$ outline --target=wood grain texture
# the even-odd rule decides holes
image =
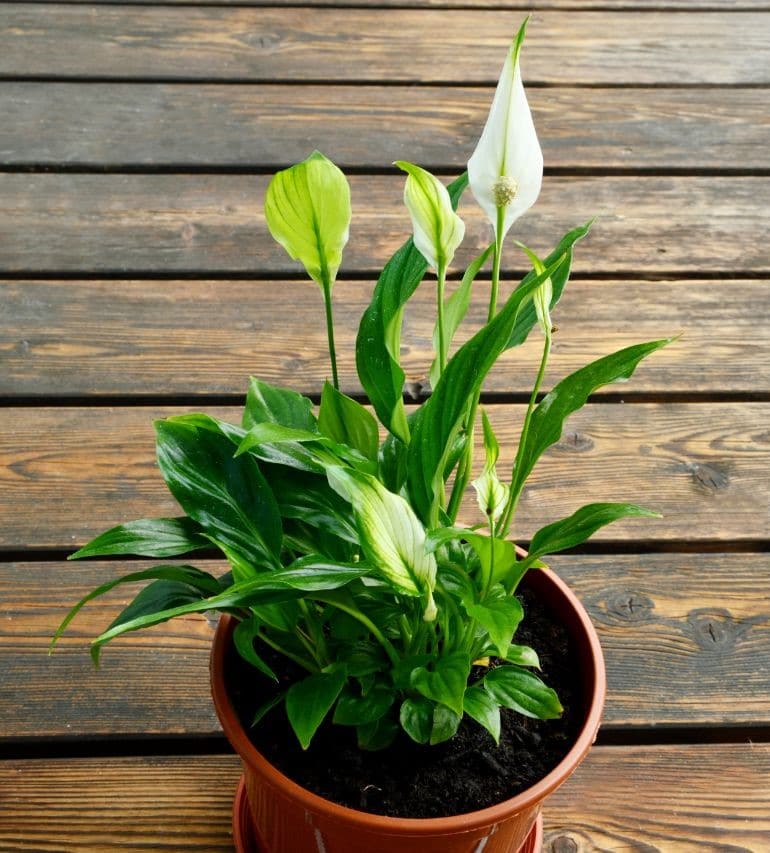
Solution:
[[[652,726],[750,727],[770,724],[770,611],[770,556],[753,554],[650,554],[646,555],[556,556],[549,561],[583,601],[600,635],[607,665],[608,695],[603,725],[615,730]],[[49,658],[47,651],[51,635],[71,605],[94,587],[122,574],[152,565],[150,561],[0,563],[0,656],[2,739],[170,736],[211,736],[220,732],[209,696],[207,668],[214,621],[196,615],[122,637],[104,649],[100,670],[92,669],[87,645],[133,597],[140,585],[119,587],[83,609]],[[226,565],[192,556],[188,561],[215,574],[224,573]]]
[[[770,770],[770,752],[766,744],[719,746],[669,746],[652,750],[633,747],[595,747],[573,777],[547,800],[544,811],[545,839],[543,853],[721,853],[765,853],[770,826],[766,780]],[[7,849],[89,853],[121,849],[231,851],[230,809],[241,767],[235,756],[5,761],[0,767],[0,803],[3,807],[0,841]]]
[[[596,501],[634,501],[663,513],[664,518],[620,522],[596,534],[595,541],[751,541],[767,537],[770,484],[764,474],[770,461],[769,404],[595,405],[590,405],[571,418],[561,441],[547,452],[523,494],[515,536],[527,540],[540,525],[571,513],[581,504]],[[8,408],[0,411],[0,549],[73,548],[113,525],[137,518],[174,515],[178,510],[155,467],[152,419],[189,409],[141,408]],[[489,406],[489,411],[503,449],[498,469],[502,475],[512,465],[512,453],[523,406]],[[239,423],[241,413],[231,409],[209,411]],[[469,501],[463,516],[476,521],[475,502]]]
[[[469,9],[513,10],[520,9],[525,11],[557,9],[582,11],[595,9],[604,10],[626,10],[635,11],[683,9],[692,11],[717,10],[731,11],[768,10],[766,0],[669,0],[537,0],[530,2],[523,0],[414,0],[408,4],[410,8]],[[164,5],[182,3],[186,5],[276,7],[292,7],[309,8],[329,6],[342,7],[371,7],[383,9],[397,9],[406,5],[405,0],[318,0],[246,0],[165,0]],[[105,4],[130,5],[137,3],[146,3],[146,0],[100,0]],[[69,0],[69,2],[91,4],[91,0]],[[46,3],[50,0],[26,0],[32,3]],[[0,0],[0,6],[5,4],[8,0]]]
[[[270,237],[262,213],[267,176],[208,175],[124,175],[0,174],[0,273],[116,273],[124,275],[152,272],[205,274],[252,273],[298,273],[299,268]],[[516,226],[515,236],[543,253],[573,226],[597,216],[591,235],[577,248],[574,269],[581,274],[625,272],[665,274],[676,271],[730,274],[770,271],[770,251],[765,240],[765,213],[770,204],[770,178],[618,177],[551,177],[546,179],[538,203]],[[342,268],[345,273],[378,270],[412,232],[402,200],[403,179],[395,176],[353,176],[350,180],[354,218]],[[459,209],[467,224],[466,239],[454,262],[457,269],[488,245],[492,230],[468,193]],[[523,262],[510,249],[507,262],[519,269]]]
[[[418,147],[421,165],[437,170],[463,169],[484,125],[493,93],[485,89],[452,87],[439,90],[421,87],[334,86],[47,83],[0,83],[0,163],[7,165],[121,167],[143,166],[277,168],[303,159],[316,147],[341,166],[384,168],[395,160],[413,158]],[[767,169],[770,165],[770,126],[763,89],[735,89],[727,98],[722,90],[619,88],[577,90],[570,88],[533,88],[528,94],[547,167],[562,169]]]
[[[249,373],[278,384],[288,381],[304,393],[317,394],[330,369],[320,291],[311,283],[288,281],[36,281],[0,281],[0,395],[19,397],[130,395],[188,395],[242,394]],[[770,316],[770,281],[572,281],[553,317],[558,325],[546,385],[592,360],[634,342],[685,332],[682,338],[647,361],[622,390],[630,399],[640,394],[736,393],[757,394],[770,392],[770,352],[757,333],[757,317]],[[410,382],[428,389],[427,374],[433,355],[431,338],[435,313],[435,285],[428,280],[416,293],[407,312],[402,343],[402,362]],[[358,323],[372,293],[371,281],[341,281],[335,287],[334,302],[342,387],[349,393],[361,393],[353,359]],[[534,335],[508,359],[510,369],[494,372],[484,387],[491,393],[528,393],[533,376],[518,366],[537,363],[542,339]],[[487,319],[488,282],[476,281],[471,309],[455,343],[465,340]],[[608,386],[607,392],[619,394],[619,386]]]
[[[264,8],[47,5],[7,4],[3,9],[5,26],[0,35],[0,74],[18,78],[34,76],[275,81],[290,80],[327,80],[411,82],[495,82],[511,37],[522,21],[522,11],[401,9],[385,16],[381,10],[353,8]],[[556,11],[536,12],[529,28],[524,73],[527,83],[603,84],[696,83],[734,84],[770,82],[770,47],[765,37],[770,16],[762,12],[585,12],[568,16]],[[418,35],[419,51],[413,48]]]

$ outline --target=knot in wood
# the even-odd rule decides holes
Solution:
[[[699,647],[707,651],[723,651],[734,647],[738,631],[738,624],[727,609],[717,609],[702,609],[691,611],[688,617],[688,621],[693,631],[694,638]]]
[[[565,432],[560,440],[556,445],[557,449],[574,452],[584,452],[592,450],[595,446],[593,440],[588,436],[575,431]]]
[[[645,595],[630,591],[623,591],[610,596],[607,600],[607,609],[610,614],[621,619],[626,622],[640,622],[649,619],[654,608],[654,602]]]
[[[691,463],[687,467],[691,475],[694,485],[701,491],[711,494],[726,489],[729,484],[729,476],[725,466],[713,464]]]
[[[551,847],[552,853],[577,853],[578,849],[578,845],[573,839],[566,835],[562,835],[555,838],[552,842]]]

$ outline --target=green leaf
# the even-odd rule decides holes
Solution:
[[[382,424],[405,443],[409,443],[409,429],[402,397],[405,375],[400,366],[401,327],[404,307],[425,276],[428,264],[410,238],[393,256],[383,269],[376,286],[369,306],[362,317],[356,343],[356,362],[359,379]],[[454,209],[467,185],[467,175],[463,175],[447,187]]]
[[[334,672],[315,674],[293,684],[289,689],[286,696],[286,712],[290,723],[303,749],[307,749],[316,731],[337,699],[348,677],[343,669]]]
[[[560,716],[563,709],[554,690],[548,687],[535,674],[511,665],[502,665],[489,671],[483,680],[484,686],[494,700],[504,707],[512,709],[526,716],[541,719],[552,719]]]
[[[433,719],[434,703],[424,697],[406,698],[401,705],[399,717],[402,728],[414,741],[420,744],[425,744],[429,742],[433,725]]]
[[[326,472],[331,486],[352,504],[362,547],[368,561],[398,592],[411,596],[424,596],[427,608],[433,603],[432,593],[435,586],[436,568],[435,556],[425,553],[425,532],[405,499],[390,492],[373,477],[349,469],[331,468]]]
[[[458,713],[444,705],[438,704],[434,708],[430,739],[430,744],[434,745],[448,740],[456,734],[462,719],[462,712]]]
[[[399,493],[406,480],[407,474],[407,446],[392,433],[389,433],[381,445],[379,453],[379,476],[386,488],[395,493]]]
[[[458,714],[462,714],[463,708],[463,699],[471,667],[468,655],[461,651],[455,651],[441,657],[434,662],[432,669],[423,667],[415,669],[411,676],[411,686],[425,697],[448,707]]]
[[[282,691],[271,697],[258,708],[251,722],[251,727],[256,726],[267,714],[271,710],[279,704],[285,699],[286,692]]]
[[[271,466],[263,471],[272,487],[283,519],[296,519],[315,528],[321,529],[350,543],[358,544],[358,538],[355,527],[351,518],[349,505],[332,490],[326,478],[290,469]]]
[[[277,683],[278,678],[269,666],[257,653],[254,647],[254,641],[258,636],[261,625],[258,619],[253,616],[238,623],[233,631],[233,642],[241,658]]]
[[[158,464],[170,490],[187,514],[197,522],[212,541],[232,550],[251,566],[254,573],[277,565],[282,539],[281,521],[276,501],[255,460],[250,456],[233,458],[232,442],[223,435],[178,422],[158,421],[156,425]]]
[[[565,235],[557,246],[543,261],[545,267],[549,268],[562,256],[565,260],[551,276],[552,293],[550,305],[552,311],[560,299],[569,277],[573,254],[573,246],[589,232],[593,220],[572,230]],[[536,309],[533,300],[529,300],[522,305],[509,340],[506,349],[522,344],[537,321]],[[538,274],[533,269],[522,281],[520,286],[527,285]]]
[[[632,517],[644,517],[653,518],[660,517],[659,513],[632,504],[620,503],[595,503],[584,506],[568,517],[552,523],[540,529],[533,537],[528,555],[523,562],[528,566],[534,561],[545,555],[565,550],[586,541],[595,531],[606,525],[623,518]]]
[[[265,214],[268,227],[274,239],[286,250],[290,257],[301,262],[312,279],[322,286],[334,282],[341,262],[343,249],[348,239],[351,213],[349,184],[340,169],[318,151],[314,151],[306,160],[276,174],[268,186],[265,201]]]
[[[250,381],[243,418],[243,427],[247,430],[259,423],[271,422],[287,427],[313,432],[317,431],[316,420],[312,412],[312,401],[295,391],[267,383],[253,377]]]
[[[78,559],[86,557],[113,555],[134,555],[154,557],[167,557],[181,555],[191,551],[209,547],[211,543],[200,534],[201,528],[190,517],[172,518],[144,519],[117,526],[103,533],[73,554],[67,559]]]
[[[276,613],[272,621],[264,606],[301,597],[303,593],[319,593],[326,590],[335,590],[371,571],[367,566],[360,564],[348,566],[310,556],[298,560],[290,566],[263,573],[253,580],[236,584],[224,591],[206,598],[178,603],[170,603],[160,599],[153,605],[154,609],[144,605],[143,611],[129,620],[117,621],[92,643],[92,655],[98,658],[100,647],[121,634],[151,626],[182,615],[210,610],[229,610],[237,608],[255,607],[257,617],[284,630],[292,630],[296,620],[288,620],[283,608]]]
[[[357,735],[358,745],[360,749],[370,751],[377,751],[386,748],[392,744],[398,733],[399,729],[398,725],[390,716],[385,716],[373,723],[362,725],[357,727]]]
[[[153,579],[163,579],[180,583],[198,590],[203,595],[217,594],[220,590],[220,582],[209,574],[191,566],[181,565],[168,565],[155,567],[131,573],[101,585],[84,596],[69,612],[58,628],[50,644],[51,649],[81,608],[90,601],[104,594],[117,586],[122,584]]]
[[[319,428],[323,433],[334,441],[355,448],[370,460],[377,461],[379,442],[379,435],[377,421],[361,404],[337,390],[327,380],[323,388],[319,413]]]
[[[521,604],[515,597],[507,595],[496,598],[490,598],[482,604],[466,604],[465,608],[469,616],[486,629],[498,655],[502,658],[506,656],[513,636],[524,615]]]
[[[558,268],[558,261],[555,266],[514,291],[498,314],[457,351],[449,361],[434,392],[416,413],[408,453],[408,487],[413,506],[421,519],[431,527],[437,526],[439,505],[438,498],[443,490],[442,475],[456,435],[463,422],[472,398],[478,393],[487,374],[507,344],[520,306],[544,280]]]
[[[332,722],[342,725],[355,726],[373,723],[385,715],[392,705],[395,699],[395,693],[393,689],[384,684],[375,684],[373,688],[363,695],[359,687],[348,683],[339,695]]]
[[[505,660],[518,666],[527,667],[541,668],[539,658],[535,650],[530,647],[525,645],[511,644],[505,656]]]
[[[487,730],[498,745],[500,740],[501,726],[500,709],[499,704],[482,688],[476,685],[467,688],[463,701],[464,712]]]
[[[494,244],[490,244],[468,267],[459,286],[447,301],[444,316],[446,337],[448,342],[452,341],[469,308],[473,284],[477,275],[494,249]],[[431,387],[435,388],[439,379],[439,359],[435,358],[430,368],[429,375]],[[433,348],[436,353],[439,349],[439,337],[438,324],[436,324],[433,333]]]
[[[520,461],[512,476],[511,492],[518,496],[525,481],[542,453],[560,438],[564,422],[568,416],[583,406],[590,395],[599,388],[607,384],[628,379],[643,358],[671,342],[672,338],[631,346],[597,360],[575,372],[561,381],[543,399],[533,411],[525,441],[520,451]]]
[[[507,574],[517,561],[517,557],[514,543],[507,540],[493,538],[488,535],[464,528],[445,527],[433,530],[427,535],[426,548],[430,553],[445,543],[456,540],[462,540],[469,544],[479,558],[484,579],[491,576],[490,583],[495,583]]]

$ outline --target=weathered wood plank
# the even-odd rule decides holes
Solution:
[[[189,272],[196,275],[238,273],[297,273],[299,268],[269,236],[262,212],[267,176],[183,175],[0,174],[0,273],[105,272],[124,274]],[[675,271],[737,274],[770,270],[770,251],[765,240],[765,212],[770,205],[770,178],[620,177],[547,177],[538,204],[517,224],[515,236],[541,251],[553,246],[567,229],[598,216],[590,237],[577,250],[574,270],[584,274],[622,272],[665,273]],[[412,231],[402,200],[403,179],[395,176],[354,176],[350,179],[354,218],[342,268],[345,272],[378,270]],[[492,231],[468,193],[460,207],[467,224],[466,241],[456,259],[458,267],[487,245]],[[511,248],[509,263],[521,269],[523,263]]]
[[[453,8],[507,11],[518,9],[527,11],[552,9],[585,11],[590,9],[643,11],[680,9],[692,11],[717,10],[733,11],[742,10],[768,10],[767,0],[674,0],[536,0],[530,3],[523,0],[418,0],[409,4],[411,8]],[[405,4],[404,0],[334,0],[334,4],[327,0],[170,0],[165,0],[164,5],[182,3],[186,5],[276,7],[292,7],[309,8],[329,6],[349,7],[402,8]],[[104,4],[129,5],[146,2],[146,0],[100,0]],[[47,3],[51,0],[26,0],[32,3]],[[74,3],[89,3],[93,0],[68,0]],[[6,4],[8,0],[0,0],[0,7]]]
[[[257,85],[243,86],[171,84],[94,84],[0,83],[0,162],[6,165],[99,166],[251,167],[276,168],[301,160],[316,146],[341,166],[382,168],[395,160],[413,158],[418,145],[421,163],[434,169],[462,170],[476,143],[491,101],[491,91],[475,88],[378,87]],[[769,123],[764,90],[736,89],[726,98],[724,91],[708,89],[607,88],[603,89],[533,88],[528,95],[548,167],[563,169],[766,169],[770,166]]]
[[[289,374],[294,388],[316,395],[329,370],[320,291],[310,283],[290,281],[59,281],[0,281],[0,395],[19,397],[130,395],[242,394],[249,373],[280,384]],[[553,317],[558,325],[547,385],[598,357],[636,341],[650,340],[684,331],[684,337],[649,360],[622,391],[629,395],[665,393],[765,393],[770,391],[770,353],[757,336],[757,317],[770,316],[770,281],[687,281],[576,281],[571,283]],[[349,393],[361,393],[353,358],[358,323],[371,295],[372,283],[341,281],[334,287],[336,330],[343,388]],[[426,387],[436,295],[430,282],[416,292],[407,315],[402,356],[408,379]],[[514,367],[493,374],[485,388],[496,393],[527,393],[532,375]],[[477,330],[487,317],[488,282],[477,281],[466,328],[458,334],[458,343]],[[541,340],[536,334],[512,357],[516,365],[537,363]],[[617,395],[617,385],[606,390]]]
[[[770,555],[701,554],[650,554],[638,556],[556,556],[550,561],[585,604],[599,632],[606,658],[609,689],[604,724],[613,729],[646,726],[753,726],[770,724],[767,696],[770,691]],[[0,670],[4,687],[0,700],[4,739],[168,735],[215,735],[219,730],[208,692],[207,665],[213,626],[206,618],[194,616],[125,636],[105,649],[101,669],[93,670],[86,646],[128,602],[138,587],[120,587],[84,609],[60,642],[52,658],[47,655],[48,640],[70,606],[91,589],[129,570],[127,563],[94,561],[79,563],[0,563],[0,616],[4,629],[0,637]],[[226,571],[225,565],[192,557],[190,562],[216,574]],[[150,561],[137,561],[131,571],[152,565]]]
[[[233,80],[382,80],[412,82],[494,82],[507,44],[522,20],[522,11],[401,9],[386,16],[377,9],[294,8],[105,6],[61,5],[9,4],[3,7],[5,26],[0,39],[0,74],[20,78],[34,76]],[[765,37],[770,17],[767,13],[691,12],[582,12],[573,16],[545,10],[534,14],[528,36],[525,76],[530,83],[602,84],[699,83],[733,84],[770,82],[770,48]],[[417,33],[421,49],[413,49]]]
[[[595,405],[587,407],[570,419],[564,438],[547,453],[522,498],[516,535],[526,540],[540,524],[571,513],[579,504],[600,500],[632,500],[662,512],[664,518],[620,522],[597,534],[594,541],[751,541],[767,537],[770,484],[764,474],[770,461],[770,434],[767,429],[769,404],[660,404]],[[141,408],[111,408],[3,409],[0,415],[0,549],[66,548],[83,542],[112,525],[140,517],[174,515],[178,511],[155,467],[152,418],[180,412],[171,408],[155,409]],[[493,406],[488,408],[503,448],[499,470],[504,473],[512,463],[512,450],[523,410],[522,406]],[[238,422],[240,412],[230,409],[211,412]],[[475,503],[469,502],[465,514],[476,519]]]
[[[770,772],[770,753],[766,745],[751,745],[636,747],[595,747],[573,777],[547,800],[544,811],[545,835],[544,851],[551,853],[609,850],[619,853],[764,853],[769,829],[767,776]],[[4,761],[0,767],[0,799],[4,806],[0,843],[16,851],[55,849],[59,851],[96,851],[132,849],[230,851],[232,846],[230,823],[232,800],[241,768],[236,756],[180,757]]]

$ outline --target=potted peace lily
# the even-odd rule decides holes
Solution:
[[[256,843],[271,853],[375,851],[511,851],[537,848],[535,822],[542,798],[568,776],[589,748],[598,727],[604,692],[604,669],[596,635],[578,601],[543,562],[547,555],[570,548],[615,519],[655,514],[632,504],[595,503],[528,533],[529,553],[519,552],[509,536],[524,485],[540,456],[559,439],[564,421],[601,385],[630,377],[639,361],[668,342],[636,344],[600,359],[561,380],[538,402],[554,330],[550,315],[567,283],[574,246],[590,226],[576,227],[544,258],[518,243],[533,268],[501,304],[498,294],[505,238],[515,221],[536,201],[540,188],[543,163],[518,66],[526,21],[510,47],[484,131],[464,175],[447,187],[424,169],[400,160],[414,236],[387,262],[361,321],[356,348],[357,371],[371,409],[339,390],[332,315],[332,290],[347,239],[351,216],[349,186],[342,172],[319,152],[272,178],[264,209],[271,234],[323,289],[332,377],[321,389],[319,407],[295,391],[251,379],[241,425],[231,425],[203,413],[172,417],[156,422],[158,466],[184,517],[135,521],[109,530],[75,553],[74,558],[121,554],[168,558],[203,549],[220,551],[230,565],[222,578],[177,561],[130,574],[97,588],[72,608],[54,641],[86,602],[121,583],[151,580],[91,646],[95,662],[103,645],[122,634],[191,613],[221,611],[212,658],[213,695],[224,730],[244,760],[248,804],[239,796],[236,829],[243,850]],[[491,421],[479,405],[483,379],[503,352],[522,343],[537,326],[543,347],[509,478],[498,474],[498,444]],[[430,267],[436,278],[435,360],[430,370],[433,392],[420,406],[406,407],[399,353],[403,310]],[[447,298],[446,275],[466,229],[455,208],[467,184],[491,222],[495,237]],[[487,323],[460,347],[452,345],[470,302],[474,279],[488,261],[492,271]],[[469,485],[475,492],[479,515],[467,525],[458,520]],[[556,753],[546,747],[552,725],[560,734]],[[483,444],[483,464],[474,466],[474,439]]]

